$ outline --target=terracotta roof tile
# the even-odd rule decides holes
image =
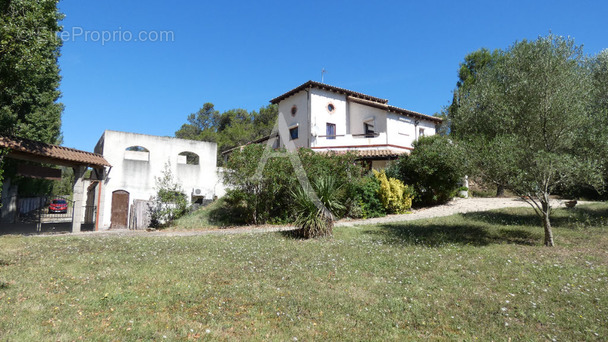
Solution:
[[[391,158],[395,158],[403,154],[408,153],[405,151],[399,151],[387,149],[383,149],[379,150],[362,150],[356,151],[356,153],[359,157],[366,158],[384,157]]]
[[[333,154],[342,154],[351,153],[355,155],[361,159],[367,159],[382,158],[380,159],[389,158],[396,158],[403,154],[409,153],[406,151],[401,151],[389,149],[358,149],[356,150],[353,149],[349,150],[316,150],[320,153]]]
[[[104,157],[98,154],[60,146],[48,144],[27,139],[14,137],[0,136],[0,147],[11,149],[13,153],[42,157],[55,160],[77,164],[83,164],[93,166],[111,166],[105,159]]]
[[[287,98],[307,88],[316,88],[331,91],[337,93],[355,97],[375,102],[384,104],[388,103],[388,100],[375,97],[361,93],[329,85],[323,83],[317,82],[311,80],[269,101],[274,104],[275,104],[286,98]]]
[[[317,88],[330,91],[341,94],[344,94],[352,98],[348,100],[355,100],[359,99],[357,102],[375,107],[384,109],[401,115],[415,117],[421,119],[432,121],[437,123],[441,123],[443,119],[409,110],[389,105],[387,100],[342,88],[337,87],[314,81],[309,81],[271,100],[271,103],[276,104],[285,99],[307,88]]]
[[[438,117],[432,116],[409,110],[389,105],[388,108],[388,112],[392,112],[406,116],[410,116],[431,121],[433,121],[439,124],[443,121],[443,119]]]

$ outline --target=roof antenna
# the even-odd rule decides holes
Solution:
[[[324,83],[324,75],[327,71],[323,68],[322,70],[322,74],[321,83]]]

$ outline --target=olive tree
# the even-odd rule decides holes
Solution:
[[[608,49],[606,49],[590,60],[590,67],[592,75],[593,88],[591,110],[595,117],[595,124],[589,128],[593,137],[599,137],[592,141],[592,147],[595,147],[597,151],[597,157],[608,164],[608,75]],[[608,180],[608,172],[604,176],[604,180]]]
[[[597,185],[601,178],[601,164],[589,142],[594,139],[588,128],[595,124],[593,112],[589,110],[592,85],[590,72],[581,47],[575,45],[572,39],[550,35],[533,41],[520,41],[500,53],[499,62],[483,69],[460,102],[459,115],[453,119],[458,138],[466,144],[469,156],[479,176],[491,181],[497,178],[503,179],[505,186],[530,204],[541,219],[545,234],[544,242],[545,246],[553,246],[554,242],[550,218],[551,210],[550,196],[557,186],[577,181]]]

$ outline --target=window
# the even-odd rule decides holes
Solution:
[[[291,115],[294,116],[296,115],[297,111],[297,106],[295,105],[293,105],[291,109]]]
[[[335,139],[336,137],[336,124],[331,123],[327,123],[326,126],[326,138],[329,139]]]
[[[290,136],[290,140],[293,140],[298,139],[298,126],[297,126],[290,128],[289,131]]]
[[[196,154],[192,152],[183,152],[178,155],[178,164],[197,165],[199,165],[199,156]]]
[[[333,103],[329,103],[327,106],[328,111],[331,113],[333,113],[335,110],[335,105],[334,107]]]
[[[132,146],[125,149],[126,151],[143,152],[150,152],[145,147],[139,146]]]
[[[368,138],[373,138],[376,136],[373,123],[371,122],[366,122],[364,123],[364,127],[365,137]]]
[[[419,132],[418,136],[420,137],[424,137],[425,135],[425,129],[423,128],[419,128]]]
[[[150,153],[149,150],[144,147],[140,146],[131,146],[127,148],[126,147],[124,155],[124,159],[128,160],[141,161],[149,161],[149,157]]]

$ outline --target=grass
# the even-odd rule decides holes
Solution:
[[[225,216],[229,214],[225,204],[224,199],[220,198],[210,204],[176,220],[176,221],[172,223],[169,229],[174,230],[190,230],[194,229],[198,230],[205,229],[216,229],[234,225],[231,221],[230,217]]]
[[[3,340],[76,340],[110,341],[119,340],[274,340],[278,341],[339,340],[462,340],[466,341],[513,340],[543,341],[548,340],[604,340],[608,334],[608,204],[601,204],[554,212],[556,248],[542,248],[542,230],[530,209],[513,209],[453,216],[439,219],[382,225],[336,228],[334,238],[308,241],[294,239],[282,233],[188,237],[30,237],[0,236],[0,334]]]

